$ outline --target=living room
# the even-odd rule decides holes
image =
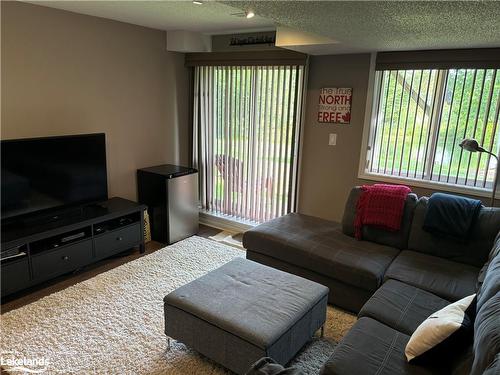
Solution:
[[[500,214],[497,185],[500,96],[500,2],[117,1],[1,1],[2,277],[1,367],[3,371],[51,373],[286,374],[366,374],[497,373],[500,369],[500,240]]]

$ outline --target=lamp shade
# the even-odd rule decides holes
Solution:
[[[463,149],[470,152],[480,152],[484,151],[484,150],[475,139],[467,138],[465,139],[464,139],[460,142],[459,146]]]

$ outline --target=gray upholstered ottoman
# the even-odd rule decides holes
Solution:
[[[165,319],[165,332],[167,336],[180,341],[225,367],[239,374],[245,373],[253,363],[262,357],[268,356],[283,365],[290,361],[319,328],[323,327],[325,321],[328,295],[328,288],[312,281],[265,266],[245,259],[238,258],[180,288],[164,297]]]

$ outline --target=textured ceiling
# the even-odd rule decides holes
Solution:
[[[98,1],[81,0],[77,1],[26,1],[35,4],[95,16],[163,30],[183,30],[201,32],[209,34],[265,30],[274,30],[274,23],[258,16],[248,19],[231,15],[242,11],[224,4],[213,1],[207,1],[202,5],[194,5],[191,0],[179,1]]]
[[[261,31],[274,29],[277,24],[335,39],[339,43],[313,47],[317,49],[311,53],[342,53],[393,50],[483,47],[500,47],[500,1],[465,1],[461,2],[443,1],[240,1],[210,0],[201,5],[194,5],[191,0],[181,1],[98,1],[81,0],[77,1],[28,1],[36,4],[120,21],[163,30],[184,30],[201,32],[209,34],[238,33],[249,31]],[[255,10],[255,18],[248,19],[231,15],[249,9]]]
[[[483,47],[500,47],[500,2],[465,1],[461,2],[441,1],[272,1],[221,1],[222,3],[242,9],[253,9],[257,15],[270,19],[281,25],[330,37],[341,43],[329,47],[331,52],[343,53],[348,52],[452,48]]]

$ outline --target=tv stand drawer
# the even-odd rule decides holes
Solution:
[[[50,278],[70,272],[92,262],[92,240],[89,239],[84,241],[65,246],[59,249],[38,253],[32,257],[33,277],[38,280]]]
[[[25,256],[23,258],[6,263],[2,263],[1,268],[1,291],[2,295],[4,295],[15,292],[24,288],[28,287],[30,283],[30,276],[28,258],[29,257]]]
[[[139,244],[141,241],[141,227],[140,222],[123,228],[107,232],[101,235],[95,237],[95,249],[96,257],[99,259],[109,256],[128,249]]]

